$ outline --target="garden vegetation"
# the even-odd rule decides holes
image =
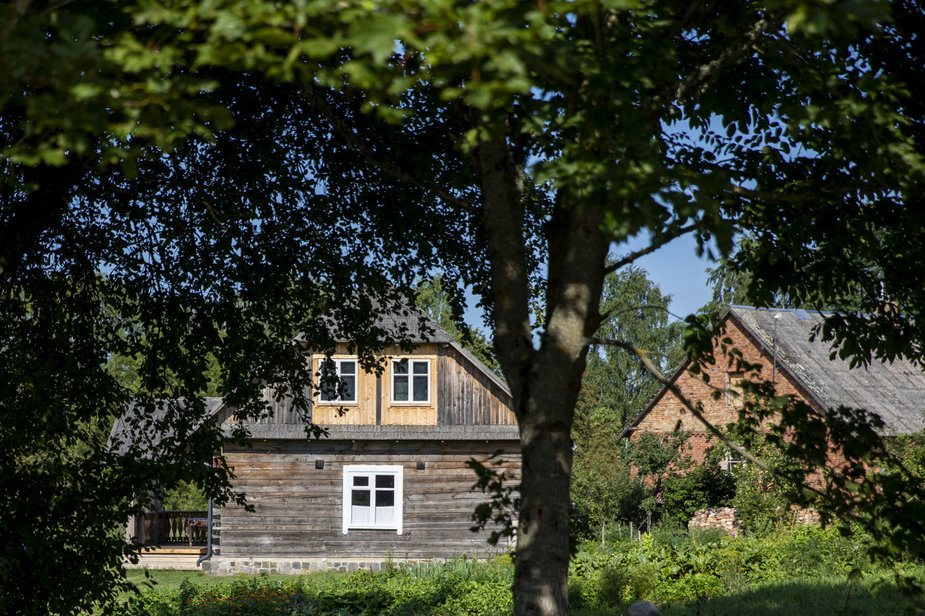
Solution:
[[[866,545],[869,539],[861,530],[847,537],[833,529],[803,527],[766,534],[732,537],[715,530],[687,534],[658,531],[644,535],[640,541],[623,540],[600,547],[596,540],[582,545],[572,560],[569,573],[570,614],[581,616],[621,613],[632,602],[645,599],[656,603],[664,614],[793,614],[811,606],[815,614],[909,614],[925,608],[921,597],[899,593],[891,578],[897,571],[912,578],[925,579],[925,567],[921,562],[903,561],[890,571],[868,559]],[[375,615],[502,616],[513,613],[513,567],[511,557],[503,556],[487,562],[463,558],[434,565],[394,565],[379,573],[360,571],[350,574],[312,574],[295,577],[240,577],[216,583],[214,579],[204,579],[202,584],[186,579],[170,588],[145,589],[125,607],[133,616],[196,616],[277,615],[334,616]]]

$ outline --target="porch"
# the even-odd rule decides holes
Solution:
[[[151,547],[142,552],[139,557],[138,563],[134,564],[126,562],[125,569],[160,569],[183,570],[199,570],[196,564],[199,558],[206,552],[206,548],[172,547]]]
[[[135,516],[128,524],[127,533],[129,540],[141,543],[144,547],[137,564],[126,563],[126,568],[172,569],[195,570],[198,559],[206,552],[209,533],[207,511],[186,510],[184,511],[153,511]]]

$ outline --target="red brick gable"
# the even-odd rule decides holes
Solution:
[[[680,368],[673,377],[673,382],[684,396],[693,403],[700,403],[704,417],[719,429],[736,421],[742,404],[739,396],[726,394],[727,385],[741,375],[729,352],[736,348],[745,362],[760,365],[759,379],[768,380],[774,379],[778,395],[792,395],[818,408],[813,399],[780,364],[773,368],[773,356],[738,321],[730,311],[723,321],[724,328],[713,338],[715,363],[703,369],[709,380],[705,379],[703,374],[693,375],[688,372],[689,363]],[[692,448],[691,453],[696,460],[702,460],[704,452],[716,439],[711,440],[702,423],[688,411],[676,395],[665,386],[624,432],[631,436],[641,433],[663,433],[681,430],[692,432],[688,443]],[[728,339],[724,350],[722,341]],[[748,378],[755,379],[751,373]]]

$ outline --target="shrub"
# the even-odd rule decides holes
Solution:
[[[457,587],[455,592],[447,600],[435,613],[439,616],[504,616],[508,614],[513,614],[513,599],[510,584],[502,582],[467,582]]]
[[[678,474],[665,479],[662,500],[662,512],[665,520],[686,523],[696,511],[710,507],[730,506],[736,493],[736,484],[732,475],[722,469],[709,458],[705,462],[682,474]]]

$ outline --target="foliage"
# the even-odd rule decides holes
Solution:
[[[789,528],[794,522],[788,496],[789,492],[781,483],[780,479],[754,465],[747,465],[737,467],[735,474],[736,490],[732,505],[736,510],[737,517],[741,522],[743,532],[761,535]]]
[[[186,583],[176,590],[143,593],[141,599],[129,603],[137,616],[192,616],[248,614],[270,614],[334,616],[369,614],[389,614],[395,616],[411,616],[428,613],[444,616],[490,616],[510,614],[512,610],[512,596],[510,590],[512,569],[509,561],[488,563],[460,560],[420,567],[399,566],[377,574],[361,570],[349,575],[333,576],[308,576],[283,580],[271,580],[260,578],[238,579],[228,583],[199,588]]]
[[[641,476],[634,474],[628,459],[626,440],[618,438],[620,430],[614,422],[599,418],[601,414],[593,412],[577,416],[573,429],[575,448],[571,489],[571,498],[574,509],[573,524],[578,525],[575,530],[585,535],[605,534],[607,525],[629,520],[639,523],[641,502],[649,492]]]
[[[925,430],[912,434],[904,434],[898,435],[891,439],[888,444],[899,462],[916,475],[920,477],[925,477]]]
[[[590,347],[572,429],[572,438],[575,444],[570,495],[574,511],[573,521],[582,534],[592,534],[598,528],[603,541],[607,525],[631,521],[638,525],[654,508],[653,502],[645,510],[643,502],[659,489],[661,475],[676,456],[677,450],[646,439],[631,445],[619,437],[622,427],[639,411],[658,388],[659,383],[636,357],[605,342],[614,340],[631,341],[666,372],[679,360],[681,323],[669,321],[669,300],[639,267],[631,266],[607,275],[604,281],[600,311],[604,318],[595,335],[596,343]],[[645,450],[662,452],[664,459],[656,463],[642,460]]]
[[[675,472],[663,482],[664,491],[661,504],[662,521],[685,525],[696,511],[707,508],[729,506],[733,504],[733,499],[737,496],[740,485],[731,474],[719,466],[720,459],[725,452],[725,447],[714,446],[709,449],[703,461],[679,472]]]
[[[298,396],[312,380],[293,337],[327,351],[333,342],[318,316],[327,311],[369,364],[387,337],[367,317],[411,296],[413,283],[437,270],[473,289],[486,309],[500,366],[514,393],[525,455],[515,598],[517,613],[566,613],[571,422],[592,335],[601,323],[600,302],[605,275],[639,254],[606,265],[610,247],[640,233],[656,248],[687,232],[726,255],[737,232],[749,227],[757,241],[734,259],[753,275],[752,297],[762,306],[778,291],[813,306],[863,288],[861,312],[833,315],[819,334],[858,362],[904,355],[921,362],[925,303],[922,231],[922,12],[915,2],[779,2],[735,4],[544,1],[445,4],[414,1],[282,3],[249,0],[12,3],[0,9],[0,200],[0,350],[3,495],[0,573],[1,611],[73,613],[108,595],[122,549],[102,536],[133,508],[124,504],[159,475],[167,486],[196,474],[190,467],[218,448],[218,434],[201,429],[202,404],[185,402],[204,389],[209,352],[220,362],[226,402],[253,417],[267,410],[259,391],[269,381]],[[147,463],[98,447],[82,459],[65,453],[81,427],[124,410],[129,393],[100,368],[114,353],[141,358],[144,390],[172,401],[162,422],[178,430]],[[860,491],[884,525],[880,537],[916,545],[921,510],[890,515],[890,502],[922,502],[898,470],[888,492]],[[234,498],[220,464],[200,479],[217,497]],[[89,563],[87,550],[60,547],[85,538],[104,562]],[[859,465],[832,492],[850,498]],[[138,419],[150,424],[161,406],[150,399]],[[836,511],[849,516],[861,499]],[[801,447],[818,464],[818,450]],[[851,415],[851,427],[870,418]]]
[[[162,500],[162,504],[165,510],[184,511],[195,510],[202,511],[206,510],[208,506],[208,497],[200,486],[188,481],[181,481],[176,487],[165,492]]]
[[[569,578],[572,614],[612,613],[639,599],[656,601],[664,613],[687,613],[686,608],[702,601],[741,604],[729,613],[753,613],[749,604],[777,592],[779,602],[798,608],[808,595],[824,603],[843,604],[847,596],[876,613],[904,613],[916,603],[907,601],[887,583],[888,570],[868,560],[863,546],[868,539],[861,531],[846,537],[832,529],[805,527],[771,534],[733,538],[714,532],[675,534],[653,533],[638,541],[619,542],[602,549],[590,544],[583,546],[572,561]],[[381,573],[313,574],[297,577],[217,579],[199,580],[166,589],[145,590],[133,606],[138,616],[198,616],[207,614],[264,613],[324,616],[366,614],[465,616],[511,614],[512,562],[504,557],[487,562],[462,558],[442,563],[399,565]],[[909,575],[925,576],[921,563],[900,565]],[[804,594],[789,590],[787,585],[799,585]],[[848,577],[852,571],[864,571],[861,576]],[[838,593],[826,589],[849,586]],[[156,580],[163,574],[152,572]]]
[[[688,534],[647,534],[639,541],[624,542],[602,550],[585,549],[574,559],[570,577],[572,586],[581,597],[582,605],[612,606],[643,599],[655,602],[680,602],[727,595],[764,583],[847,575],[858,568],[870,574],[885,575],[889,570],[873,566],[864,551],[866,538],[862,533],[845,538],[837,530],[814,527],[800,527],[787,532],[757,536],[732,537],[700,532]]]
[[[611,423],[588,424],[579,417],[575,425],[575,466],[572,490],[576,529],[586,537],[592,536],[598,528],[602,542],[607,538],[606,527],[631,523],[636,528],[647,522],[682,528],[698,509],[729,505],[736,492],[734,477],[720,468],[719,458],[724,451],[723,447],[712,446],[703,462],[695,463],[688,453],[688,433],[662,434],[647,433],[631,440],[616,438],[619,433]]]
[[[600,311],[604,318],[595,335],[597,341],[629,341],[638,348],[664,372],[669,372],[680,363],[683,324],[671,317],[669,310],[671,296],[664,295],[656,284],[649,280],[645,271],[634,265],[606,275],[601,301]],[[576,408],[577,415],[594,414],[600,417],[599,422],[608,421],[620,429],[643,407],[661,385],[634,355],[627,354],[625,350],[608,344],[592,344],[589,350],[580,396]]]

